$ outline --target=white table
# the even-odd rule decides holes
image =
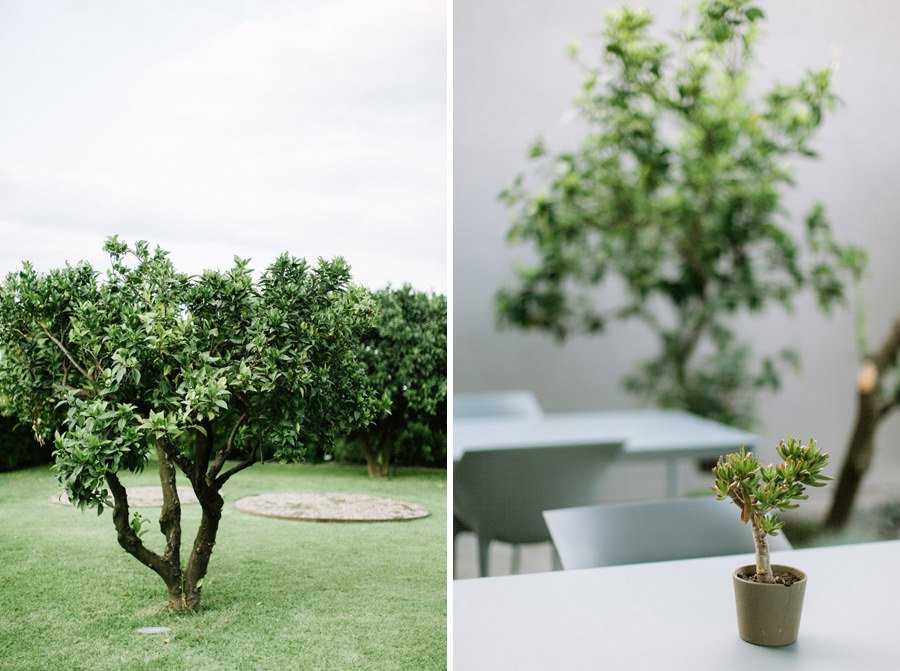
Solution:
[[[753,434],[682,411],[672,410],[637,410],[570,413],[554,413],[536,417],[482,417],[453,419],[453,460],[458,461],[467,450],[594,444],[622,440],[625,444],[619,458],[626,461],[644,459],[665,459],[667,466],[667,496],[674,497],[682,494],[679,461],[685,458],[714,458],[724,453],[735,451],[743,444],[749,449],[755,448],[758,438]]]
[[[494,578],[455,581],[453,591],[453,669],[457,671],[500,670],[630,671],[722,669],[756,671],[806,670],[813,671],[896,671],[900,665],[900,541],[777,552],[773,561],[798,567],[809,574],[798,642],[782,648],[763,648],[743,642],[738,636],[731,578],[732,570],[752,561],[752,556],[720,557]]]

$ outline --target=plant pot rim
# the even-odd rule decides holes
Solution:
[[[779,584],[760,583],[741,577],[739,573],[748,573],[752,572],[755,576],[756,564],[748,564],[736,568],[732,573],[733,578],[747,584],[754,585],[765,588],[786,587],[785,585]],[[773,572],[777,570],[786,571],[795,575],[798,579],[788,587],[793,587],[805,583],[807,579],[807,574],[802,570],[792,566],[779,564],[772,564],[771,567]]]

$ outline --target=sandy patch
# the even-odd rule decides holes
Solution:
[[[430,511],[420,505],[387,498],[357,494],[339,493],[274,493],[245,497],[235,502],[235,507],[240,511],[251,514],[284,519],[291,519],[326,522],[368,522],[416,519],[430,515]]]

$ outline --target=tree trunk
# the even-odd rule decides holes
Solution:
[[[874,437],[878,424],[894,406],[895,401],[885,402],[880,397],[879,380],[886,369],[895,364],[900,350],[900,319],[894,323],[891,331],[879,350],[863,364],[857,380],[858,402],[857,417],[830,510],[823,527],[831,531],[837,531],[843,528],[850,518],[857,493],[863,478],[870,466],[874,451]]]
[[[205,477],[199,480],[192,478],[193,472],[187,474],[191,480],[203,511],[200,525],[187,566],[182,570],[180,556],[181,534],[181,510],[176,485],[175,457],[166,450],[167,445],[160,441],[157,445],[163,501],[159,523],[161,531],[166,538],[166,546],[162,555],[157,554],[145,546],[130,523],[127,493],[116,474],[107,474],[107,480],[115,502],[113,517],[118,534],[119,544],[128,552],[159,575],[165,583],[168,591],[170,609],[182,612],[192,612],[200,606],[202,581],[206,574],[213,547],[215,542],[224,502],[218,491],[221,484],[208,482]],[[234,469],[222,478],[222,484],[234,472],[240,469]]]
[[[391,461],[391,448],[394,443],[394,432],[384,428],[376,439],[374,445],[368,432],[364,431],[358,432],[355,437],[366,460],[370,478],[386,478],[390,469]]]
[[[218,455],[215,463],[211,468],[209,463],[213,448],[211,427],[207,427],[206,435],[198,433],[194,463],[181,458],[175,446],[163,439],[156,442],[163,499],[159,527],[166,540],[166,546],[161,556],[145,546],[130,522],[127,492],[115,473],[107,474],[106,479],[114,500],[113,520],[118,533],[119,544],[130,554],[160,575],[168,589],[170,610],[192,612],[200,606],[202,586],[215,542],[224,503],[219,491],[231,476],[255,463],[256,458],[248,457],[223,473],[219,473],[228,455]],[[202,508],[201,522],[186,567],[182,570],[180,554],[182,537],[180,504],[176,484],[176,465],[191,483]],[[245,421],[246,417],[242,416],[237,425]],[[228,449],[233,445],[230,438]]]
[[[878,400],[875,388],[865,391],[860,387],[858,397],[858,405],[856,422],[836,488],[831,507],[823,528],[833,531],[838,531],[844,527],[849,520],[860,484],[870,465],[874,450],[874,436],[878,421]]]
[[[190,612],[196,610],[201,604],[202,581],[205,577],[215,543],[224,501],[216,489],[209,487],[204,483],[194,487],[203,510],[201,521],[194,543],[193,548],[184,573],[183,602],[183,611]]]
[[[169,564],[173,569],[171,582],[166,582],[169,592],[169,608],[175,610],[180,610],[182,606],[182,578],[180,554],[182,533],[181,528],[181,509],[177,489],[175,465],[166,453],[162,444],[158,440],[157,448],[163,503],[159,520],[160,531],[166,537],[166,544],[162,557],[163,561]]]
[[[117,531],[117,539],[121,547],[134,557],[157,573],[163,580],[167,587],[169,596],[169,607],[180,611],[182,602],[182,573],[177,553],[161,556],[146,547],[130,524],[127,492],[115,473],[107,473],[106,479],[114,500],[113,520]],[[180,535],[180,517],[168,518],[164,512],[160,523],[163,527],[163,518],[167,519],[166,528],[173,539],[177,528]]]
[[[389,466],[390,448],[385,446],[385,442],[389,444],[390,438],[379,442],[382,444],[374,447],[366,436],[359,438],[362,451],[366,460],[369,478],[387,478],[389,473]]]
[[[366,457],[366,465],[369,470],[369,478],[387,478],[390,467],[389,464],[378,460],[378,455],[372,453],[363,449],[363,453]]]
[[[761,527],[755,515],[751,519],[751,523],[755,546],[756,581],[763,583],[774,583],[774,579],[771,567],[769,549],[765,531]]]

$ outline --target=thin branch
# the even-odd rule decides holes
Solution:
[[[89,380],[94,381],[94,380],[78,363],[73,357],[65,346],[46,329],[43,329],[44,334],[53,342],[82,375]]]
[[[245,412],[240,417],[232,428],[225,448],[218,453],[214,462],[208,473],[208,478],[213,479],[218,475],[226,460],[232,455],[234,447],[234,441],[240,426],[244,424],[249,417],[249,413]]]
[[[250,457],[240,462],[235,466],[225,472],[214,481],[217,489],[221,487],[227,480],[235,474],[247,468],[257,462],[256,457]]]
[[[250,412],[250,405],[249,401],[236,391],[232,391],[232,397],[240,403],[241,407],[245,410],[245,414]]]
[[[879,351],[872,356],[871,358],[880,373],[897,360],[898,354],[900,351],[900,320],[896,320],[888,336],[883,343]]]
[[[877,411],[876,419],[879,423],[896,408],[900,405],[900,397],[896,397],[880,406]]]

